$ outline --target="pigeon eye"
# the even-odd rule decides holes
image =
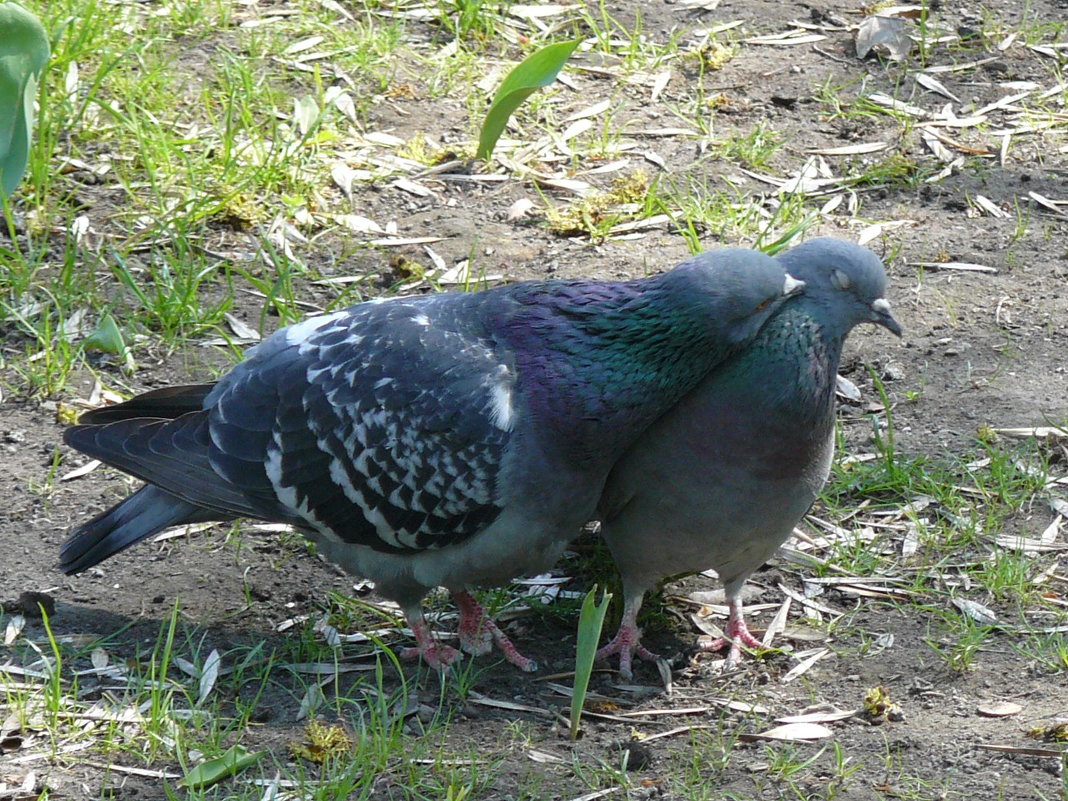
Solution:
[[[834,287],[839,290],[844,290],[849,289],[851,285],[851,281],[848,275],[844,272],[840,270],[834,270],[831,275],[831,282]]]
[[[771,299],[767,299],[763,301],[756,307],[756,311],[761,311],[767,307]]]

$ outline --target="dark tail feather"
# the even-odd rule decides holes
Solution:
[[[81,414],[78,422],[82,424],[102,424],[134,418],[174,419],[184,414],[202,409],[204,400],[215,384],[200,384],[198,385],[172,386],[146,392],[122,403],[87,411]]]
[[[68,575],[82,572],[134,544],[170,526],[223,519],[222,515],[187,502],[150,485],[144,487],[120,503],[73,530],[61,548],[58,568]]]

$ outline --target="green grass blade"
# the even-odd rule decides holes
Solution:
[[[510,116],[523,102],[533,92],[552,83],[581,40],[574,40],[548,45],[534,52],[514,68],[505,78],[494,97],[483,123],[476,157],[485,160],[489,159]]]
[[[581,721],[581,716],[605,615],[612,596],[608,593],[604,593],[600,602],[595,602],[596,585],[586,594],[580,614],[577,640],[575,674],[571,706],[570,735],[572,740],[577,739]]]
[[[47,36],[38,19],[16,3],[0,3],[0,194],[10,196],[18,185],[26,168],[33,125],[35,100],[39,76],[47,64],[50,50]]]

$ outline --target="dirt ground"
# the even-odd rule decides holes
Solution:
[[[783,683],[790,660],[748,661],[738,674],[717,675],[712,660],[691,661],[697,631],[684,625],[649,633],[651,644],[676,660],[673,695],[665,696],[654,668],[641,664],[634,682],[653,689],[646,697],[616,688],[613,673],[596,673],[593,688],[628,709],[710,707],[712,711],[645,719],[639,724],[594,720],[574,746],[551,718],[458,701],[447,739],[458,748],[501,752],[506,723],[520,720],[530,747],[508,746],[501,769],[477,797],[514,798],[531,774],[543,773],[544,798],[574,799],[590,789],[562,766],[530,759],[530,751],[618,764],[618,748],[636,728],[648,734],[691,726],[691,731],[650,741],[629,773],[630,788],[608,797],[690,798],[668,780],[698,753],[715,760],[726,736],[734,751],[701,791],[704,798],[1068,799],[1062,759],[983,749],[987,745],[1041,747],[1025,731],[1068,715],[1068,685],[1013,649],[1013,634],[994,634],[968,671],[951,671],[926,642],[942,636],[939,619],[914,606],[830,592],[820,601],[847,615],[824,644],[833,649],[797,682]],[[971,448],[978,427],[1032,426],[1068,419],[1068,220],[1028,201],[1028,191],[1056,200],[1068,194],[1065,138],[1055,130],[1016,138],[1003,165],[997,157],[1000,139],[988,130],[947,130],[948,135],[994,156],[933,183],[872,185],[860,190],[861,217],[870,223],[906,221],[868,244],[887,259],[895,314],[906,329],[903,341],[866,328],[854,332],[841,368],[870,401],[875,394],[864,363],[886,376],[901,452],[939,457]],[[219,529],[126,552],[82,576],[66,579],[52,568],[69,527],[128,492],[128,482],[108,470],[46,488],[54,455],[63,454],[62,473],[83,461],[62,448],[54,401],[28,400],[7,389],[0,407],[0,443],[7,467],[0,475],[0,549],[5,561],[1,596],[39,590],[56,599],[53,627],[60,634],[108,635],[126,626],[116,650],[153,640],[176,598],[189,625],[200,625],[214,648],[260,640],[282,648],[281,621],[317,611],[327,591],[348,592],[353,582],[332,567],[254,531],[237,550]],[[905,158],[929,158],[916,131],[902,138],[897,121],[877,116],[832,119],[814,96],[817,86],[841,86],[842,101],[876,90],[933,111],[949,101],[917,86],[899,65],[855,58],[852,33],[832,30],[817,44],[791,47],[747,46],[705,82],[728,99],[715,133],[724,138],[763,123],[788,139],[761,172],[781,175],[796,171],[810,149],[886,140]],[[428,180],[436,196],[414,199],[392,191],[368,192],[357,211],[376,220],[396,220],[403,234],[445,236],[434,247],[450,265],[476,251],[483,267],[510,280],[571,276],[632,277],[672,265],[688,255],[683,238],[665,227],[636,238],[601,242],[557,236],[535,221],[505,219],[513,202],[536,194],[518,180],[492,185]],[[749,715],[721,707],[723,697],[764,706],[772,718],[823,702],[854,709],[875,685],[884,685],[902,708],[903,719],[876,726],[854,719],[834,724],[834,744],[784,784],[767,743],[734,741],[731,732],[755,730]],[[850,4],[725,0],[713,11],[693,11],[676,2],[606,4],[620,22],[633,19],[639,5],[646,37],[663,41],[672,31],[743,19],[745,36],[782,32],[793,22],[856,21]],[[1018,44],[1001,51],[985,38],[966,51],[937,51],[936,64],[994,59],[976,68],[938,76],[968,106],[979,108],[1010,94],[1005,81],[1051,82],[1040,56]],[[464,132],[465,111],[455,100],[422,98],[416,75],[414,97],[381,101],[370,113],[369,127],[406,138],[418,128],[444,141]],[[1052,1],[962,3],[932,3],[933,17],[950,30],[995,29],[1007,35],[1022,23],[1065,21],[1066,4]],[[574,653],[574,622],[538,616],[510,624],[545,675],[570,669]],[[508,666],[487,663],[472,685],[481,695],[546,710],[567,700]],[[658,153],[671,173],[709,182],[740,174],[736,164],[697,159],[692,140],[630,136]],[[215,358],[202,348],[144,363],[134,379],[139,388],[204,377]],[[52,798],[98,797],[102,773],[77,761],[45,766]],[[633,86],[617,123],[634,132],[678,124]],[[293,728],[300,693],[277,687],[258,737],[268,743]],[[324,274],[384,271],[391,254],[366,249],[335,265],[328,240],[319,243]],[[755,577],[755,602],[782,600],[776,583],[799,590],[801,571],[779,561]],[[871,420],[856,405],[843,407],[843,431],[851,451],[870,452]],[[156,779],[110,776],[115,798],[164,798]],[[574,109],[592,104],[613,87],[594,73],[575,72]],[[854,239],[861,228],[832,213],[809,233]],[[991,700],[1015,700],[1024,710],[1015,717],[983,717],[976,706]],[[839,788],[832,783],[838,747],[858,770]],[[919,268],[918,261],[984,264],[995,272]],[[428,703],[437,703],[437,679],[413,668]],[[975,195],[988,197],[1005,215],[976,214]],[[711,580],[691,578],[671,592],[715,589]],[[248,298],[237,314],[254,326],[261,309]],[[788,745],[802,762],[827,743]],[[88,393],[93,378],[86,372],[70,390],[73,396]],[[1050,516],[1037,509],[1029,528],[1043,528]],[[837,172],[849,170],[850,160],[827,157]],[[743,195],[766,189],[746,177]],[[869,644],[890,633],[893,642],[881,650]],[[246,604],[245,583],[257,589],[255,604]],[[380,798],[404,797],[384,782]],[[729,244],[708,236],[704,245]],[[301,254],[314,263],[314,247]]]

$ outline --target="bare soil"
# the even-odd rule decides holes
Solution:
[[[712,707],[715,711],[622,722],[594,719],[575,745],[552,718],[449,698],[448,746],[502,757],[494,778],[472,798],[515,798],[540,774],[541,798],[573,799],[589,790],[568,766],[532,761],[531,749],[583,762],[619,764],[619,749],[634,729],[650,734],[686,726],[693,730],[654,740],[631,756],[630,789],[608,797],[689,798],[676,783],[695,759],[704,798],[940,798],[1068,799],[1062,758],[983,750],[984,745],[1050,748],[1027,737],[1026,730],[1068,716],[1066,681],[1015,651],[1015,634],[994,633],[968,670],[952,670],[932,647],[947,631],[940,617],[916,606],[829,592],[819,602],[847,614],[825,642],[833,651],[796,682],[784,683],[791,659],[748,660],[738,674],[717,675],[713,660],[692,658],[697,631],[687,625],[649,630],[650,643],[675,661],[674,692],[666,697],[654,667],[641,665],[635,682],[651,689],[647,696],[616,688],[613,673],[597,673],[593,688],[626,709]],[[1068,181],[1062,138],[1051,133],[1017,137],[1003,165],[996,157],[1000,139],[983,131],[946,129],[947,135],[994,152],[995,157],[930,184],[890,183],[861,190],[862,217],[869,221],[908,221],[869,245],[886,257],[895,312],[907,330],[903,341],[866,329],[854,333],[841,369],[865,394],[861,404],[843,405],[843,429],[851,452],[870,452],[871,422],[864,409],[876,396],[866,363],[887,379],[900,452],[935,457],[968,452],[980,427],[1031,426],[1068,418],[1068,287],[1068,223],[1028,201],[1027,192],[1063,199]],[[62,453],[62,473],[83,461],[63,448],[53,401],[27,400],[9,390],[0,404],[0,445],[7,467],[0,475],[0,549],[5,561],[0,597],[14,599],[29,590],[54,598],[53,630],[60,635],[112,636],[113,652],[132,654],[154,641],[174,601],[180,599],[183,621],[218,649],[260,641],[284,654],[293,632],[277,633],[279,622],[304,614],[316,617],[327,591],[349,592],[353,583],[336,569],[268,535],[252,532],[238,549],[219,529],[132,550],[79,577],[65,578],[53,570],[59,544],[73,525],[125,495],[131,483],[109,470],[47,487],[52,460]],[[949,101],[916,87],[901,65],[855,58],[851,34],[843,30],[812,46],[747,46],[705,82],[727,100],[715,117],[716,135],[724,139],[764,122],[789,142],[760,173],[787,174],[804,162],[806,149],[888,140],[905,159],[929,160],[921,140],[888,117],[834,118],[812,95],[820,85],[842,86],[843,104],[862,91],[880,91],[932,111]],[[386,188],[365,193],[355,211],[377,220],[396,220],[403,234],[445,236],[434,247],[450,265],[474,252],[486,269],[510,280],[571,276],[628,277],[671,266],[689,255],[682,238],[667,228],[605,242],[559,237],[537,222],[505,220],[514,200],[537,195],[522,182],[486,185],[427,180],[438,195],[416,199]],[[853,6],[819,0],[804,4],[749,0],[724,0],[714,12],[692,13],[674,2],[606,4],[621,23],[640,15],[646,38],[663,42],[671,32],[741,19],[747,36],[785,31],[792,20],[856,19]],[[858,709],[867,690],[882,684],[900,706],[904,718],[876,725],[856,719],[833,724],[835,746],[734,741],[734,735],[772,726],[717,704],[724,697],[764,706],[773,718],[821,702]],[[997,60],[938,78],[967,104],[981,107],[1010,93],[1003,81],[1051,82],[1042,56],[1018,44],[1001,52],[981,38],[959,52],[937,51],[938,63]],[[456,99],[422,97],[416,75],[414,97],[384,100],[370,111],[369,128],[407,138],[418,129],[445,140],[467,134],[465,110]],[[107,785],[115,798],[165,798],[157,779],[111,774],[74,759],[36,763],[56,799],[97,797]],[[932,16],[951,29],[978,29],[993,17],[1004,34],[1036,20],[1064,21],[1064,2],[934,3]],[[574,655],[574,622],[538,615],[509,624],[545,675],[570,669]],[[534,678],[484,659],[472,687],[484,696],[548,710],[568,703]],[[272,685],[253,739],[277,746],[276,759],[287,759],[282,743],[299,737],[300,687]],[[715,183],[720,175],[740,175],[737,164],[701,160],[691,139],[649,137],[642,143],[662,156],[670,173]],[[142,361],[134,380],[141,388],[206,377],[213,359],[199,350]],[[388,272],[390,254],[364,250],[339,262],[328,239],[301,253],[325,274]],[[635,131],[680,124],[639,87],[629,87],[618,124]],[[777,581],[799,591],[801,572],[781,561],[755,577],[756,601],[781,601]],[[619,88],[594,73],[575,72],[574,109],[591,105]],[[809,234],[856,238],[845,213],[826,217]],[[1015,700],[1024,710],[1012,718],[983,718],[976,706],[990,700]],[[437,677],[411,666],[421,702],[439,705]],[[924,270],[912,262],[983,263],[996,273]],[[775,767],[784,748],[802,762],[822,749],[819,757],[786,779]],[[1038,508],[1014,525],[1031,532],[1046,527],[1053,513]],[[841,787],[832,784],[838,747],[856,770]],[[971,201],[979,193],[1007,212],[1006,217],[979,216]],[[235,312],[255,326],[261,310],[255,299],[242,299]],[[396,779],[384,775],[377,798],[406,798]],[[671,592],[714,589],[711,580],[691,578]],[[530,742],[506,738],[506,723],[519,719]],[[18,774],[17,753],[0,757],[0,773]],[[93,377],[86,373],[70,388],[73,396],[88,392]],[[893,642],[883,649],[867,646],[888,633]],[[745,179],[745,194],[765,190],[753,179]],[[403,254],[424,261],[415,246]],[[705,245],[733,244],[708,236]]]

